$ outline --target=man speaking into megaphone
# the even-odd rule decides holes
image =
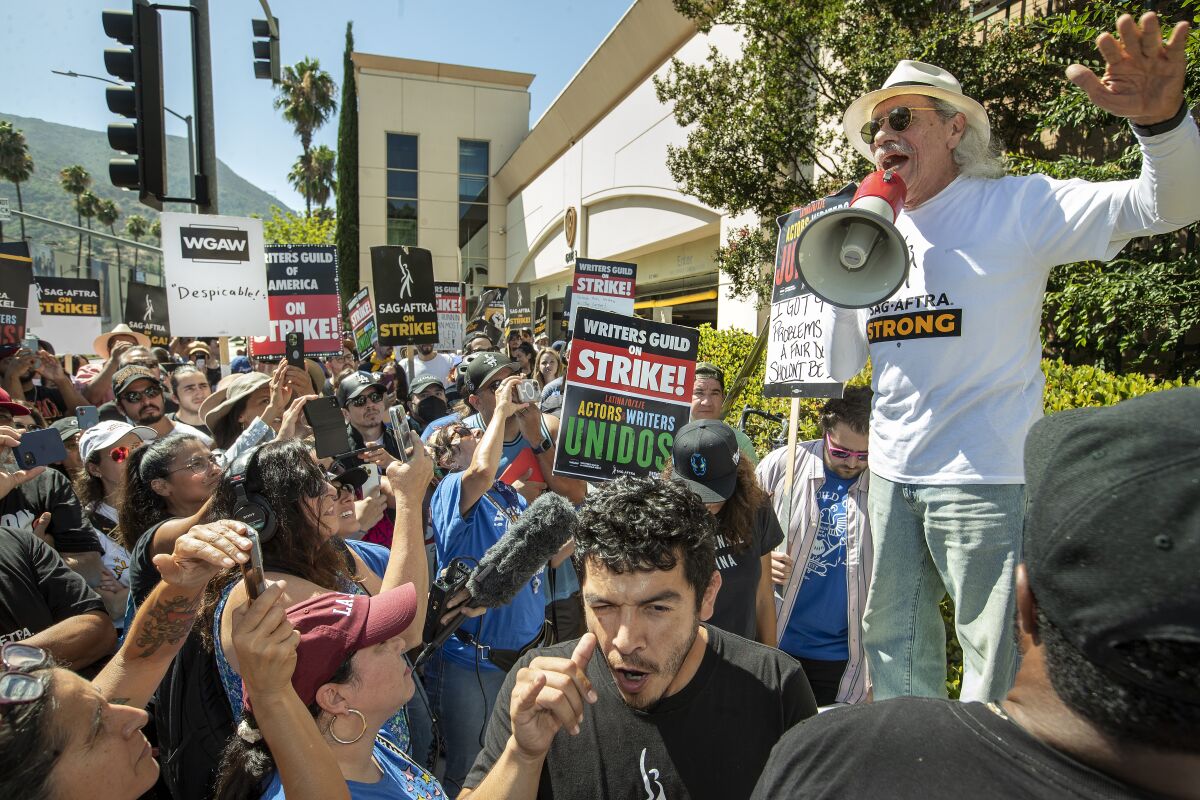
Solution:
[[[844,133],[859,152],[903,180],[908,192],[894,223],[908,248],[907,279],[867,302],[844,302],[826,331],[825,350],[830,374],[839,381],[850,378],[872,358],[874,398],[869,443],[871,478],[869,509],[876,560],[863,622],[863,638],[876,700],[902,694],[945,696],[944,630],[937,606],[945,588],[955,603],[957,632],[964,652],[963,700],[997,700],[1009,689],[1015,670],[1013,572],[1020,555],[1024,480],[1021,451],[1025,435],[1042,413],[1040,313],[1049,270],[1057,264],[1112,258],[1133,238],[1175,230],[1200,219],[1200,136],[1183,100],[1187,23],[1179,23],[1165,43],[1157,16],[1149,12],[1138,21],[1122,15],[1115,37],[1104,33],[1096,42],[1107,64],[1102,77],[1076,64],[1066,74],[1100,108],[1130,121],[1144,160],[1137,180],[1098,183],[1055,180],[1042,175],[1008,177],[984,107],[964,94],[956,78],[937,66],[902,60],[882,87],[852,102],[843,119]],[[824,263],[834,289],[855,290],[843,256],[849,240],[844,232],[832,237]]]

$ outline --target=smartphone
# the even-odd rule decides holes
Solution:
[[[58,431],[52,428],[23,432],[15,452],[16,463],[19,469],[26,470],[38,466],[46,466],[63,461],[67,456],[64,444]]]
[[[529,379],[521,381],[517,386],[517,398],[519,402],[526,403],[535,403],[539,402],[541,390],[536,381]]]
[[[249,527],[246,535],[252,543],[248,561],[242,564],[243,577],[247,593],[251,601],[256,599],[266,590],[266,583],[262,563],[262,555],[260,539],[257,531]]]
[[[286,335],[285,340],[285,356],[289,365],[297,367],[303,370],[306,366],[304,360],[304,354],[305,344],[304,335],[299,332],[291,332]]]
[[[40,342],[37,336],[30,335],[26,335],[22,341],[21,347],[35,356],[32,363],[33,369],[40,369],[41,365],[41,359],[36,357],[40,350]]]
[[[377,496],[380,490],[381,481],[378,466],[373,463],[367,462],[363,464],[368,476],[361,486],[363,498]]]
[[[98,410],[96,406],[87,405],[85,406],[77,406],[75,411],[77,418],[80,431],[85,431],[98,424],[99,420],[98,414]]]
[[[407,413],[403,405],[394,405],[388,410],[391,423],[391,433],[397,446],[400,461],[407,463],[410,457],[409,441],[411,429],[407,417]]]
[[[346,455],[354,451],[354,446],[349,434],[343,414],[334,397],[321,397],[307,403],[303,409],[306,420],[313,431],[316,443],[316,451],[318,458],[335,457]]]
[[[202,372],[206,372],[206,360],[203,358],[195,358],[194,364],[196,369]]]

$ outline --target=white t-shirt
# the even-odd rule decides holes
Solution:
[[[171,420],[173,424],[173,428],[172,433],[180,433],[194,436],[200,439],[211,449],[214,444],[214,440],[208,435],[196,428],[192,426],[177,420]]]
[[[437,378],[442,383],[444,387],[449,385],[449,375],[454,363],[451,357],[442,353],[437,353],[427,361],[422,359],[419,354],[413,357],[413,374],[408,374],[408,359],[400,359],[399,362],[403,367],[409,379],[409,386],[417,378],[426,375],[431,375]]]
[[[1200,136],[1190,119],[1173,131],[1143,140],[1144,166],[1139,180],[1098,183],[1054,180],[1040,175],[989,180],[960,177],[919,208],[901,213],[895,222],[914,257],[906,284],[889,299],[869,309],[851,310],[828,308],[834,319],[824,330],[829,372],[840,381],[853,376],[871,356],[875,392],[869,444],[871,470],[891,481],[942,485],[1023,482],[1023,445],[1028,430],[1042,414],[1044,379],[1041,368],[1040,318],[1046,282],[1052,266],[1079,261],[1112,259],[1133,237],[1175,230],[1200,218]]]

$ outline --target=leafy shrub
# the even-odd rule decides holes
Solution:
[[[1134,397],[1183,385],[1197,385],[1197,381],[1159,380],[1135,373],[1118,375],[1089,365],[1074,366],[1055,359],[1044,359],[1041,366],[1046,377],[1044,409],[1047,414],[1073,408],[1107,406]],[[726,385],[730,387],[755,345],[755,336],[738,329],[718,331],[706,325],[700,327],[699,359],[716,365],[725,371]],[[756,367],[742,393],[733,405],[727,418],[730,424],[736,424],[743,408],[747,406],[769,411],[787,417],[788,399],[766,398],[762,394],[765,365],[765,357]],[[940,606],[947,633],[947,690],[951,698],[958,699],[962,678],[962,651],[955,634],[953,604],[947,595]],[[800,400],[800,419],[798,436],[800,441],[818,438],[818,412],[824,401],[820,399]],[[752,428],[749,432],[761,455],[768,452],[773,431]],[[864,386],[870,383],[870,364],[849,383]]]

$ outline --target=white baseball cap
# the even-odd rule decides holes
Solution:
[[[137,434],[145,443],[157,439],[157,433],[151,428],[143,426],[134,426],[122,421],[102,421],[83,432],[80,438],[78,448],[81,460],[85,462],[93,452],[111,446],[132,432]]]

